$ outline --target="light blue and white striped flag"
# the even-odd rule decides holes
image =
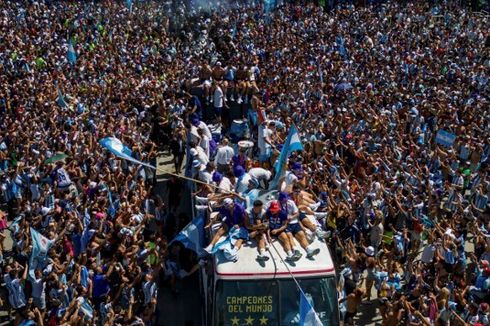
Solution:
[[[205,256],[207,253],[203,250],[204,236],[204,216],[198,216],[185,227],[179,233],[171,242],[178,241],[182,243],[185,248],[192,250],[198,254],[198,256]]]
[[[29,264],[29,275],[31,279],[35,279],[34,271],[39,268],[43,269],[46,261],[47,254],[49,250],[53,243],[53,241],[45,237],[33,228],[30,228],[31,237],[32,241],[32,250],[30,259]]]
[[[300,312],[299,310],[300,316],[299,325],[302,326],[324,326],[314,309],[312,305],[309,301],[304,292],[300,289]]]
[[[68,47],[67,56],[68,62],[72,65],[76,64],[77,56],[73,45],[70,40]]]
[[[280,179],[284,171],[284,168],[287,162],[289,156],[291,152],[296,151],[302,151],[303,147],[300,139],[299,134],[295,126],[293,124],[290,128],[285,144],[283,146],[279,157],[275,164],[275,176],[273,180],[270,184],[269,189],[277,188]]]
[[[58,96],[56,101],[58,105],[62,108],[67,108],[68,106],[67,102],[66,102],[64,97],[61,91],[58,88]]]
[[[156,169],[156,167],[146,163],[140,161],[132,157],[132,151],[126,146],[118,139],[114,137],[108,137],[100,140],[99,143],[100,145],[108,150],[118,157],[129,161],[134,163],[148,167],[152,169]]]

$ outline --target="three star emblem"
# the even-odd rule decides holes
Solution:
[[[229,320],[232,322],[232,326],[239,326],[240,320],[240,319],[235,316]],[[261,316],[263,317],[257,320],[260,322],[260,325],[267,325],[269,319],[264,316]],[[255,319],[253,318],[249,315],[244,321],[245,321],[246,325],[253,325],[253,323]]]

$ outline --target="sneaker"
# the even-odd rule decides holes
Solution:
[[[234,97],[232,94],[230,97],[230,101],[233,102],[235,101]]]
[[[318,254],[320,251],[321,250],[317,248],[313,250],[306,254],[308,255],[305,257],[310,258],[311,258]]]
[[[289,262],[294,260],[294,256],[292,255],[290,256],[286,256],[285,261],[288,261]]]
[[[321,219],[326,217],[328,213],[324,212],[315,212],[314,215],[317,219]]]
[[[330,231],[324,231],[318,228],[315,233],[316,233],[317,237],[321,239],[325,239],[329,237],[330,237],[331,233]]]
[[[312,204],[309,206],[311,210],[316,211],[319,207],[321,204],[321,202],[317,202],[319,203]]]
[[[299,260],[302,256],[301,252],[297,250],[295,250],[293,256],[293,260],[295,261]]]
[[[264,255],[258,255],[256,259],[258,261],[265,261],[269,260],[269,257]]]
[[[237,102],[239,104],[241,104],[243,102],[241,97],[238,97]]]

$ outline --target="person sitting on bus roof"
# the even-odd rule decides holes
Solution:
[[[328,213],[319,213],[313,212],[307,207],[309,206],[302,205],[301,187],[297,184],[293,186],[293,191],[291,197],[292,201],[296,204],[300,212],[299,217],[300,222],[305,228],[309,230],[320,239],[325,239],[328,235],[328,233],[322,230],[321,226],[317,225],[308,218],[307,218],[306,214],[313,215],[317,218],[324,218]]]
[[[285,261],[294,261],[300,258],[294,256],[292,250],[291,243],[286,230],[288,226],[288,220],[287,213],[281,209],[281,207],[278,201],[272,201],[269,206],[266,212],[266,217],[268,218],[269,224],[268,236],[270,242],[271,236],[279,239],[287,256]]]
[[[263,207],[263,201],[257,200],[253,202],[253,207],[246,211],[247,215],[244,221],[244,223],[249,232],[250,238],[254,238],[258,244],[259,254],[257,258],[258,261],[264,261],[269,260],[269,256],[265,256],[266,246],[266,240],[265,236],[268,227],[264,220],[266,210]]]
[[[243,225],[245,217],[245,208],[240,204],[236,203],[230,198],[226,198],[223,200],[223,204],[219,210],[218,218],[221,218],[221,226],[216,233],[213,238],[211,242],[205,249],[209,253],[213,252],[214,246],[219,240],[222,236],[227,234],[233,228],[240,229]],[[240,248],[243,243],[244,237],[240,237],[234,244],[236,250],[240,249]],[[213,224],[214,220],[209,223]]]
[[[280,192],[278,198],[279,202],[282,210],[286,212],[288,221],[288,225],[287,229],[291,244],[295,257],[301,257],[301,253],[295,247],[295,243],[293,237],[298,241],[301,246],[307,253],[307,258],[311,258],[319,253],[320,250],[318,248],[314,249],[312,247],[308,242],[305,232],[303,229],[304,227],[299,220],[300,212],[293,200],[289,199],[288,193]]]

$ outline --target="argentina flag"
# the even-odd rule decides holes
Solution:
[[[314,309],[312,305],[302,290],[300,290],[300,316],[299,325],[302,326],[324,326]]]
[[[70,41],[68,47],[67,56],[68,62],[72,65],[74,65],[76,62],[77,58],[75,50],[73,45]]]
[[[31,279],[35,279],[35,275],[34,273],[37,268],[43,269],[45,264],[48,252],[53,243],[53,241],[45,237],[33,228],[30,228],[31,237],[32,243],[32,250],[30,259],[29,264],[29,275]]]
[[[132,151],[126,146],[118,139],[114,137],[107,137],[100,140],[99,143],[100,145],[108,150],[118,157],[140,165],[148,167],[152,169],[156,169],[156,167],[146,163],[140,161],[132,157]]]
[[[270,184],[269,189],[273,189],[278,186],[279,180],[282,174],[286,164],[289,156],[291,152],[296,151],[302,151],[303,147],[300,139],[298,131],[293,124],[290,129],[285,143],[282,149],[279,157],[275,164],[275,175],[274,179]]]

